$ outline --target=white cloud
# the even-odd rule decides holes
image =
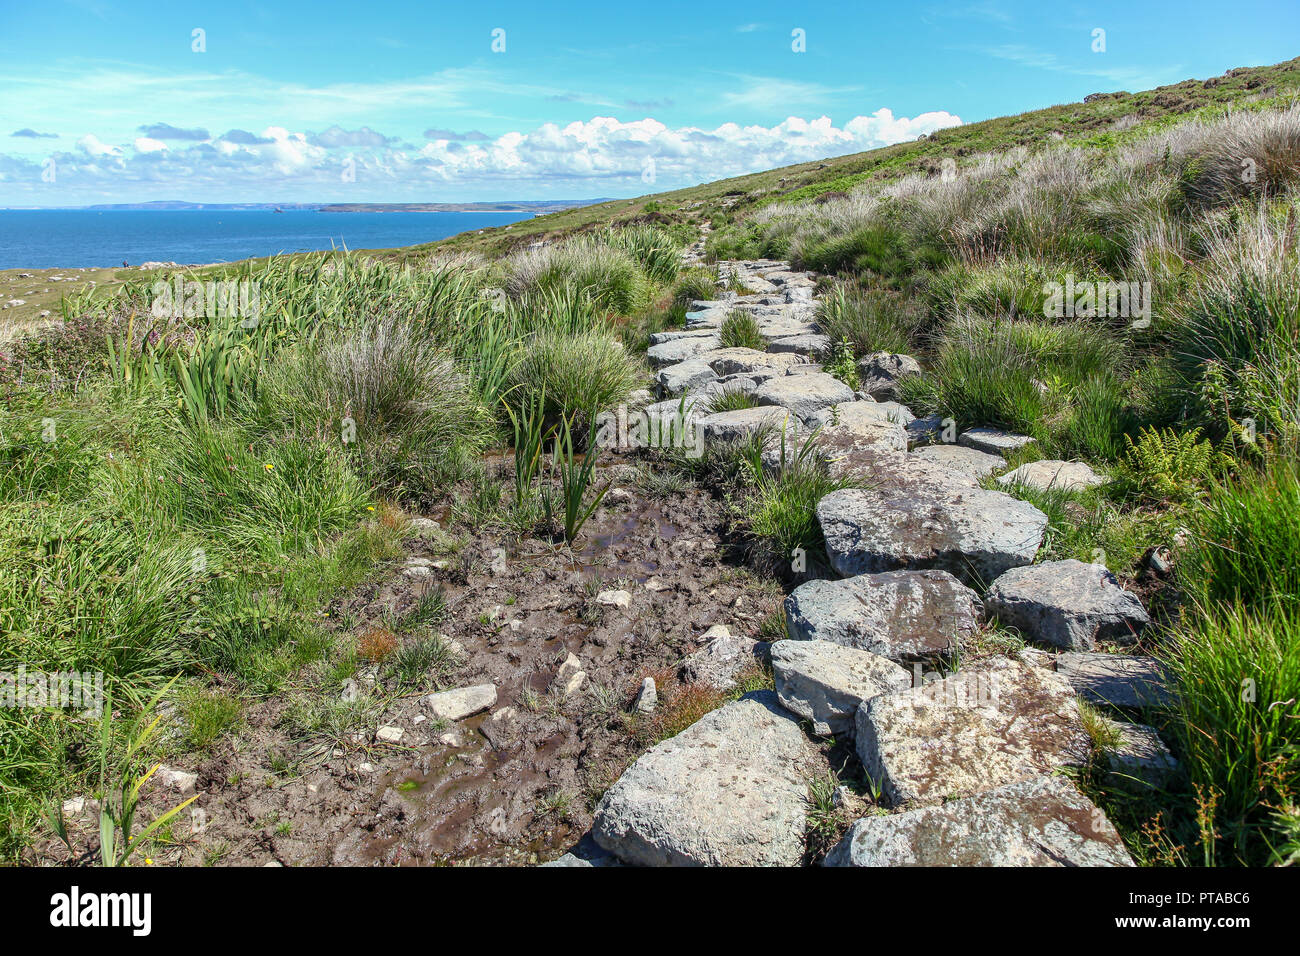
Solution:
[[[793,115],[771,127],[725,123],[711,129],[689,126],[672,128],[652,118],[628,122],[602,116],[561,125],[551,123],[482,140],[437,139],[416,147],[366,127],[354,134],[340,129],[326,136],[269,125],[259,133],[198,143],[171,143],[140,136],[130,145],[109,145],[89,133],[78,140],[79,152],[56,153],[61,191],[113,190],[116,194],[166,192],[169,198],[224,199],[404,200],[575,197],[659,191],[889,145],[961,123],[960,118],[941,110],[904,118],[883,107],[869,116],[855,116],[839,127],[826,115],[809,119]],[[38,183],[39,165],[15,160],[7,175],[0,175],[11,200],[14,186]],[[643,179],[643,171],[653,166],[653,181]]]
[[[77,140],[77,146],[86,154],[91,157],[108,156],[118,156],[123,153],[120,147],[104,144],[93,134],[88,133]]]

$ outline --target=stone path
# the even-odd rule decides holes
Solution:
[[[1134,635],[1148,620],[1140,601],[1102,567],[1074,562],[1033,565],[1048,519],[1031,504],[978,483],[1006,467],[1005,456],[1033,439],[980,427],[965,430],[954,444],[934,444],[942,425],[897,403],[896,379],[920,371],[912,357],[879,353],[860,363],[869,390],[855,393],[818,364],[832,345],[816,325],[816,277],[779,260],[720,262],[720,275],[746,289],[691,303],[685,328],[654,334],[649,351],[659,398],[650,413],[669,418],[685,407],[707,442],[733,441],[769,424],[786,431],[784,457],[779,439],[764,455],[764,470],[776,471],[815,428],[814,455],[852,486],[827,495],[816,508],[835,580],[811,580],[791,592],[785,606],[789,639],[770,646],[777,693],[755,693],[723,707],[643,755],[603,797],[589,841],[556,865],[797,864],[802,856],[811,749],[806,734],[851,737],[868,773],[897,813],[860,819],[826,858],[827,865],[1133,865],[1107,817],[1058,772],[1085,764],[1091,744],[1079,712],[1079,695],[1134,709],[1164,706],[1163,673],[1148,658],[1076,653],[1104,640]],[[1071,651],[1060,656],[1038,650],[980,660],[944,678],[923,669],[980,629],[996,611],[1030,640]],[[1110,767],[1127,781],[1163,786],[1178,769],[1154,731],[1143,724],[1120,723]],[[1084,464],[1051,462],[1017,470],[1006,484],[1085,486],[1099,480]],[[717,333],[736,309],[753,315],[765,348],[722,348]],[[723,391],[750,395],[758,407],[710,414],[708,401]],[[698,262],[703,240],[685,258]],[[987,602],[972,589],[988,587]]]

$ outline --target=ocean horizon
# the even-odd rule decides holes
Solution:
[[[283,253],[330,250],[335,248],[366,249],[415,245],[474,230],[513,223],[533,217],[531,212],[319,212],[315,210],[126,210],[46,209],[38,210],[0,210],[0,268],[59,268],[136,266],[149,260],[193,264],[219,263]]]

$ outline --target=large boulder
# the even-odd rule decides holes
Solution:
[[[950,652],[958,642],[978,631],[982,608],[978,596],[946,571],[932,570],[924,571],[896,571],[861,575],[841,580],[814,580],[797,587],[784,601],[788,634],[791,639],[824,641],[869,652],[896,661],[919,660]]]
[[[839,403],[853,401],[853,390],[841,381],[826,373],[809,373],[774,377],[759,386],[754,396],[761,405],[778,406],[787,409],[806,423],[820,410]]]
[[[1039,460],[1024,464],[998,478],[999,483],[1008,487],[1023,485],[1040,490],[1080,491],[1103,484],[1106,480],[1085,463],[1059,460]]]
[[[906,377],[921,374],[921,368],[916,359],[909,355],[896,353],[880,352],[866,356],[858,362],[858,370],[861,389],[878,401],[897,400],[901,397],[901,381]]]
[[[862,702],[880,694],[906,689],[912,685],[908,670],[874,653],[819,640],[783,640],[772,644],[770,652],[776,692],[783,707],[813,724],[814,732],[822,736],[852,734],[855,711]]]
[[[794,718],[781,708],[774,693],[758,691],[710,713],[674,737],[657,744],[639,758],[605,794],[596,808],[592,831],[597,844],[626,862],[641,865],[712,865],[716,866],[797,865],[803,854],[809,777],[815,772],[818,757]]]
[[[1047,773],[1064,766],[1081,766],[1089,760],[1091,741],[1082,724],[1074,689],[1051,671],[1003,656],[968,664],[955,674],[902,692],[875,697],[858,708],[855,727],[857,751],[866,771],[896,806],[913,801],[926,805],[971,795]]]
[[[1015,628],[1027,637],[1070,650],[1091,650],[1099,640],[1131,641],[1150,620],[1137,595],[1123,589],[1116,578],[1104,565],[1083,563],[1073,558],[1014,568],[995,580],[986,593],[986,608],[1002,625]]]
[[[1041,543],[1048,519],[1036,507],[1002,493],[967,487],[945,478],[931,483],[921,480],[886,481],[873,487],[844,489],[832,492],[819,501],[817,512],[831,566],[843,576],[897,569],[943,568],[969,581],[990,581],[1011,568],[1031,563]]]
[[[1118,832],[1106,817],[1072,782],[1059,776],[1041,776],[940,805],[891,815],[859,819],[826,857],[826,866],[890,867],[901,866],[1134,866]]]

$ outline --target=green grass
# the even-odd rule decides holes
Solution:
[[[877,352],[906,353],[912,352],[921,317],[918,308],[902,295],[883,289],[851,292],[845,285],[837,285],[818,305],[816,320],[821,332],[837,343],[847,341],[858,359]]]
[[[745,348],[761,351],[766,349],[766,341],[759,331],[757,322],[752,313],[742,310],[733,310],[724,319],[719,330],[719,346],[725,348]]]

